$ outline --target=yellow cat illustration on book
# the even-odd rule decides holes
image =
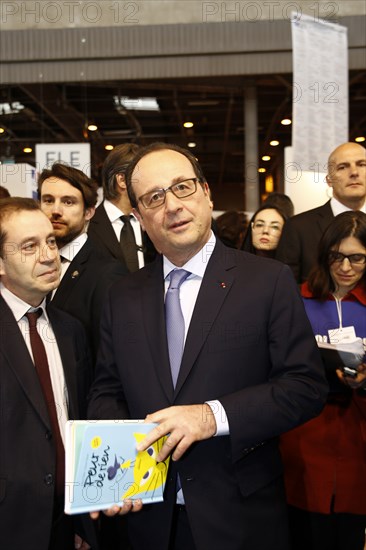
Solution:
[[[156,458],[166,438],[161,438],[148,447],[146,450],[139,452],[134,460],[130,459],[119,463],[116,456],[114,466],[108,467],[108,479],[111,480],[115,478],[118,471],[130,469],[133,465],[133,482],[129,483],[127,489],[120,499],[123,500],[130,498],[136,498],[143,494],[154,490],[163,485],[166,476],[166,472],[169,462],[169,458],[162,462],[157,463]],[[137,444],[145,438],[146,434],[140,433],[133,433]]]

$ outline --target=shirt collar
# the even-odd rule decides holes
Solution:
[[[363,285],[358,284],[344,297],[342,301],[357,301],[366,307],[366,291]],[[301,294],[303,298],[314,298],[312,293],[310,290],[307,282],[303,282],[301,286]],[[327,300],[334,300],[334,296],[330,293]]]
[[[115,205],[111,202],[109,200],[105,199],[103,204],[108,217],[111,223],[112,223],[119,219],[121,215],[125,214]]]
[[[167,258],[163,255],[163,267],[164,279],[175,269],[184,269],[188,271],[194,275],[203,278],[208,262],[215,247],[216,242],[216,238],[213,232],[211,231],[210,237],[206,244],[202,248],[202,249],[185,264],[181,268],[175,265]]]
[[[103,204],[108,217],[111,223],[113,223],[118,220],[119,220],[120,216],[125,214],[124,212],[110,201],[106,199],[105,199]],[[132,222],[137,221],[137,219],[134,215],[132,211],[130,214],[132,216],[131,220]]]
[[[64,246],[59,250],[60,256],[61,256],[70,262],[72,262],[75,257],[81,249],[86,242],[88,237],[86,233],[84,232],[79,235],[72,241]]]
[[[353,210],[343,204],[334,197],[333,196],[330,201],[331,208],[334,216],[336,216],[344,212],[350,211]],[[361,211],[365,213],[366,213],[366,201],[360,210]]]
[[[0,287],[1,295],[8,306],[11,310],[15,318],[16,322],[18,322],[24,317],[27,312],[32,306],[25,302],[15,295],[0,282]],[[45,297],[38,307],[42,309],[43,314],[48,322],[48,317],[46,311],[46,299]]]

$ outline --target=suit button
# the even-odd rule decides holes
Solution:
[[[51,431],[47,431],[45,434],[45,436],[46,440],[50,440],[52,437],[52,433]]]
[[[47,474],[44,478],[44,483],[48,486],[52,485],[54,481],[54,478],[52,474]]]
[[[186,480],[188,482],[195,480],[194,479],[194,477],[187,477]]]

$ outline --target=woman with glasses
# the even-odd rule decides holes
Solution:
[[[366,364],[365,357],[351,377],[339,369],[328,376],[330,390],[325,408],[318,417],[282,436],[281,445],[285,470],[285,481],[290,513],[290,524],[293,550],[363,550],[365,542],[366,512]],[[301,288],[304,304],[315,335],[318,341],[341,344],[361,339],[365,351],[366,337],[366,214],[358,211],[349,211],[336,216],[326,231],[319,245],[317,264]]]
[[[282,232],[282,229],[287,217],[278,207],[265,204],[258,209],[253,216],[250,222],[241,249],[254,254],[266,257],[273,258]]]

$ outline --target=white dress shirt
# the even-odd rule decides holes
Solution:
[[[336,198],[332,197],[330,203],[331,208],[334,216],[336,216],[344,212],[352,210],[337,200]],[[366,213],[366,200],[363,206],[363,207],[359,209],[361,212]]]
[[[120,234],[124,224],[120,217],[125,214],[116,206],[111,202],[105,199],[103,204],[108,217],[116,235],[118,242],[120,241]],[[140,268],[144,267],[144,257],[142,249],[143,245],[142,240],[142,232],[140,224],[136,217],[135,217],[131,211],[131,225],[133,229],[135,238],[136,244],[139,248],[138,248],[137,252],[139,267]]]
[[[63,366],[56,339],[45,308],[45,298],[39,306],[42,310],[42,314],[37,321],[37,329],[44,344],[49,366],[51,383],[55,401],[60,431],[63,442],[65,442],[65,424],[68,419],[68,395],[64,375]],[[29,323],[25,315],[32,306],[31,306],[19,298],[10,291],[0,282],[0,290],[3,298],[11,310],[14,316],[33,362],[33,357],[30,339]]]
[[[216,243],[216,239],[212,231],[209,240],[199,252],[185,264],[180,268],[171,263],[164,255],[163,260],[163,268],[165,284],[165,295],[169,286],[169,275],[172,270],[177,269],[184,269],[192,274],[181,284],[179,295],[185,326],[185,340],[187,335],[194,308],[205,272],[207,265]],[[229,427],[227,417],[224,408],[218,400],[207,402],[211,409],[215,418],[217,429],[216,436],[229,434]]]
[[[62,247],[59,251],[60,256],[62,261],[61,266],[61,279],[62,279],[70,264],[86,242],[88,238],[87,233],[83,232],[74,239],[69,243]]]

